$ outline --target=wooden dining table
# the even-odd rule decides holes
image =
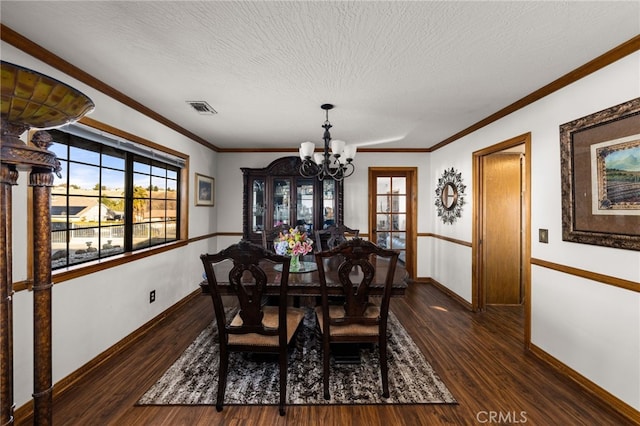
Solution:
[[[301,262],[302,267],[300,271],[294,272],[290,271],[287,294],[291,296],[321,296],[321,292],[318,271],[313,256],[306,256]],[[339,265],[339,259],[325,259],[325,276],[327,280],[328,295],[341,295],[340,284],[337,277],[337,269]],[[389,263],[387,259],[378,258],[373,260],[376,266],[376,271],[374,281],[371,286],[370,296],[382,296],[384,285]],[[233,294],[227,277],[234,264],[229,260],[215,264],[214,270],[221,295],[228,295]],[[392,296],[404,296],[409,278],[403,264],[398,261],[393,279]],[[267,274],[268,280],[266,295],[279,295],[279,273],[270,262],[264,261],[259,264]],[[206,295],[210,294],[209,284],[205,278],[200,284],[201,292]],[[361,280],[362,274],[358,267],[351,275],[351,280],[355,283]]]

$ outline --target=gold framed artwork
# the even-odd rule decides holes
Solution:
[[[640,97],[565,124],[560,126],[563,240],[625,249],[640,250]]]
[[[215,202],[215,178],[195,173],[195,206],[206,206],[213,207]]]

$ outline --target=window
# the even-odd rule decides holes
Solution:
[[[402,251],[401,259],[404,260],[404,251],[406,247],[406,227],[407,223],[406,218],[407,213],[406,192],[406,178],[402,176],[378,176],[376,182],[376,224],[377,244],[381,247],[394,249]]]
[[[68,132],[57,130],[49,130],[55,143],[48,149],[56,153],[61,165],[61,179],[55,179],[51,199],[52,243],[52,266],[53,270],[177,241],[180,237],[180,188],[181,164],[180,159],[156,155],[148,149],[149,155],[141,154],[142,150],[139,145],[129,141],[119,141],[75,127]]]

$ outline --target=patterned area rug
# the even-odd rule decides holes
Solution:
[[[324,400],[322,393],[322,372],[321,343],[316,344],[315,327],[316,319],[312,310],[308,308],[304,321],[303,333],[304,342],[302,350],[294,349],[290,353],[287,386],[287,404],[312,405],[335,404],[456,404],[456,400],[428,363],[404,328],[390,311],[389,325],[388,356],[390,398],[381,397],[381,383],[377,348],[361,350],[361,364],[337,364],[332,361],[330,376],[330,400]],[[218,335],[213,323],[207,327],[153,386],[138,400],[138,405],[215,405],[217,386],[217,373],[219,362],[218,347],[212,343]],[[277,359],[247,357],[240,354],[231,354],[225,398],[225,405],[277,405],[279,388]]]

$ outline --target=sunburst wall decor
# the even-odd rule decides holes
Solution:
[[[438,184],[436,190],[436,198],[435,203],[438,215],[445,224],[453,224],[457,219],[461,217],[462,206],[464,205],[464,191],[466,187],[462,182],[461,172],[457,172],[453,167],[450,169],[446,169],[441,178],[438,179]]]

